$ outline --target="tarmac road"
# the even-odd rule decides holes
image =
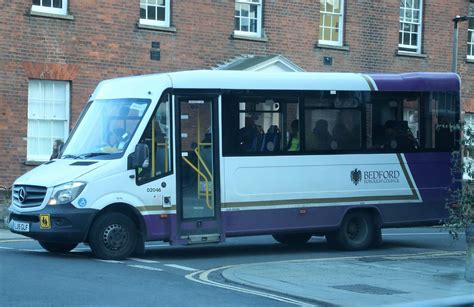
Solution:
[[[265,306],[320,305],[364,305],[368,303],[396,304],[426,300],[431,290],[433,298],[449,297],[474,294],[474,285],[462,281],[462,275],[465,246],[464,237],[454,242],[442,228],[408,228],[384,230],[384,243],[381,248],[358,252],[345,252],[330,250],[323,238],[313,237],[309,243],[299,248],[292,248],[276,243],[271,236],[232,238],[219,245],[188,247],[171,247],[160,242],[147,243],[147,253],[139,258],[130,258],[124,261],[103,261],[93,258],[88,247],[82,244],[69,254],[51,254],[43,250],[37,242],[23,239],[0,230],[0,306],[17,305],[49,306],[64,305],[165,306]],[[390,262],[391,268],[399,273],[388,286],[382,284],[377,278],[385,280],[384,274],[389,268],[379,261],[394,259],[400,262]],[[336,283],[333,288],[324,288],[330,286],[323,274],[351,282],[351,285],[363,285],[357,289],[345,288]],[[446,278],[432,289],[434,282],[427,279],[438,266]],[[358,267],[358,272],[351,263],[370,265],[369,269],[378,270],[364,276],[365,268]],[[420,291],[396,291],[416,281]],[[414,268],[422,267],[426,272],[413,272]],[[334,268],[323,272],[322,267]],[[400,287],[395,284],[398,280]]]

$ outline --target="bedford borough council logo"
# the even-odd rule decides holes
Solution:
[[[352,171],[351,172],[351,181],[355,184],[353,185],[357,185],[361,182],[362,176],[362,172],[356,168]]]

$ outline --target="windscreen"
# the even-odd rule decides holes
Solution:
[[[78,123],[63,152],[61,158],[83,158],[98,157],[106,159],[111,159],[121,157],[128,145],[146,111],[150,101],[149,99],[112,99],[108,100],[96,100],[89,103],[83,115]]]

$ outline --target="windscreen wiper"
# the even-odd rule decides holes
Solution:
[[[61,159],[66,159],[70,158],[74,159],[78,159],[79,156],[75,155],[67,154],[69,155],[65,155],[61,156]]]
[[[106,155],[110,155],[112,153],[98,152],[89,152],[91,153],[86,153],[78,155],[77,158],[78,159],[82,159],[98,156]]]

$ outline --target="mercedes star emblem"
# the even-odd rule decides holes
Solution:
[[[26,190],[22,187],[21,189],[20,187],[18,194],[18,198],[21,204],[22,203],[25,201],[27,195]]]

